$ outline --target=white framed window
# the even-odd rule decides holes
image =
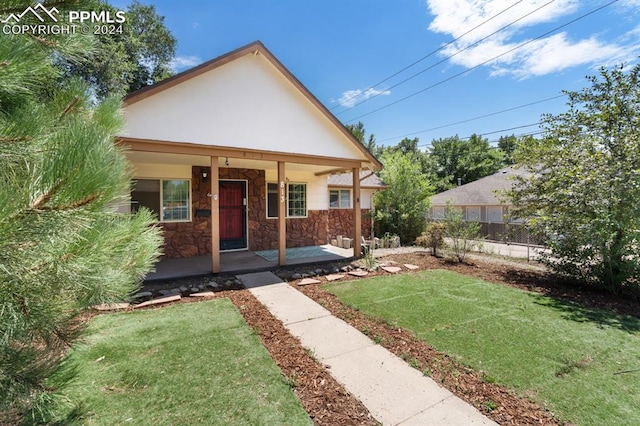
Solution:
[[[191,221],[191,181],[188,179],[138,179],[133,182],[133,188],[131,194],[131,209],[134,213],[141,207],[145,207],[153,212],[160,222],[186,222]]]
[[[351,208],[351,189],[337,189],[335,190],[329,190],[329,208],[339,209],[337,208],[346,209]]]
[[[487,209],[487,222],[492,223],[502,223],[503,221],[503,215],[502,206],[488,206]]]
[[[287,212],[286,217],[307,217],[307,185],[304,183],[286,183],[286,194]],[[278,208],[279,196],[277,183],[267,183],[267,218],[278,218]]]
[[[432,219],[436,220],[440,219],[444,219],[445,213],[445,207],[443,206],[435,206],[433,207],[432,208]]]
[[[480,221],[481,217],[481,211],[480,207],[467,207],[466,210],[466,220],[469,221]]]

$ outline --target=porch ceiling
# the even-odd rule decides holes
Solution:
[[[125,156],[133,163],[175,164],[208,167],[210,166],[210,156],[205,156],[148,152],[128,151]],[[222,168],[239,168],[265,170],[277,170],[277,162],[251,159],[247,159],[228,157],[229,165],[226,165],[227,157],[219,157],[218,166]],[[286,162],[286,169],[290,171],[305,171],[315,173],[324,173],[335,169],[335,166],[325,166],[294,163]]]

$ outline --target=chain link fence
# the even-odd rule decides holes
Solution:
[[[535,245],[540,245],[539,239],[529,233],[527,229],[523,225],[511,223],[507,224],[503,223],[485,223],[481,222],[481,233],[487,240],[492,241],[508,243],[515,243]]]

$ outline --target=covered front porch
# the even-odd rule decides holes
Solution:
[[[207,255],[184,258],[162,259],[156,264],[154,271],[145,276],[145,281],[158,281],[208,275],[212,273],[212,256]],[[263,251],[237,251],[221,252],[220,257],[220,273],[230,273],[253,272],[271,270],[278,267],[278,250],[267,250]],[[287,265],[302,265],[345,260],[353,257],[353,250],[340,248],[327,244],[327,245],[290,248],[286,250],[287,260]]]
[[[383,166],[367,149],[328,109],[259,42],[255,42],[131,94],[124,99],[126,126],[118,140],[132,166],[134,184],[129,205],[122,205],[123,213],[143,207],[153,212],[164,232],[164,259],[173,264],[189,263],[190,258],[208,273],[229,272],[234,265],[233,258],[247,256],[257,266],[270,267],[292,263],[287,249],[328,244],[338,233],[354,240],[350,256],[359,256],[361,251],[362,217],[360,170],[379,170]],[[351,182],[348,189],[328,189],[328,176],[343,172],[350,173]],[[276,250],[276,260],[256,259],[250,252]],[[337,207],[330,204],[330,197],[339,198]]]
[[[327,175],[339,171],[352,170],[352,180],[350,221],[353,225],[347,235],[354,240],[348,257],[359,256],[361,251],[362,219],[359,170],[361,165],[358,161],[298,155],[289,155],[233,149],[125,139],[121,142],[128,148],[127,156],[135,168],[137,182],[132,193],[131,203],[132,209],[143,206],[156,212],[164,232],[165,243],[163,264],[181,264],[179,258],[200,258],[198,262],[191,262],[206,273],[230,272],[234,267],[233,259],[243,256],[235,250],[250,252],[243,254],[257,267],[267,268],[289,264],[293,259],[288,249],[326,244],[334,237],[329,218]],[[166,196],[173,183],[184,184],[183,198],[177,201]],[[270,250],[276,254],[267,262],[255,257],[249,253]],[[163,188],[149,193],[141,184],[155,183]],[[183,220],[174,220],[174,216],[181,214]]]

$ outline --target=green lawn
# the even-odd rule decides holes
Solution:
[[[92,425],[198,425],[228,424],[233,425],[310,425],[311,421],[278,368],[274,363],[256,335],[247,325],[232,303],[227,299],[177,305],[161,309],[98,316],[92,320],[86,344],[77,346],[71,356],[79,363],[79,377],[66,393],[75,403],[81,403],[86,413],[81,423]]]
[[[534,393],[538,402],[544,404],[562,419],[582,425],[640,425],[640,371],[634,371],[640,368],[640,319],[587,308],[577,304],[565,302],[443,270],[433,270],[420,273],[381,277],[327,285],[326,289],[336,295],[345,303],[373,316],[410,331],[436,348],[479,371],[484,371],[488,378],[524,394]],[[619,373],[628,369],[634,372]]]

